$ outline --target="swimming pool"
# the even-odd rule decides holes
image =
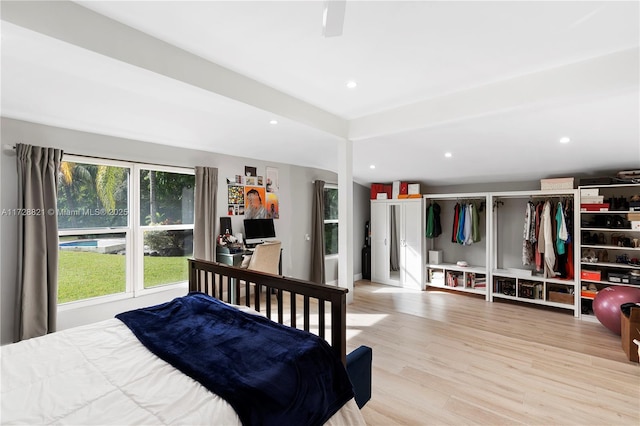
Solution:
[[[74,241],[59,243],[60,248],[61,247],[97,247],[98,245],[98,240],[76,240]]]

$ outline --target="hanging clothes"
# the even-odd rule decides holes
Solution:
[[[461,204],[457,203],[454,207],[454,216],[452,232],[451,241],[452,243],[456,243],[457,241],[458,227],[460,211],[460,205]]]
[[[428,238],[435,238],[441,235],[442,231],[440,219],[440,215],[441,207],[436,203],[432,203],[428,208],[427,213],[426,236]]]
[[[465,207],[465,215],[464,232],[464,236],[463,245],[469,245],[473,243],[472,236],[472,226],[473,220],[472,218],[474,214],[473,207],[472,203],[468,203]]]
[[[565,244],[568,238],[568,234],[563,207],[560,201],[557,206],[556,215],[556,227],[557,231],[556,236],[556,248],[558,254],[565,254],[566,250]]]
[[[551,204],[548,200],[544,202],[541,218],[540,230],[538,236],[539,241],[538,246],[538,251],[545,256],[543,256],[544,262],[544,276],[549,278],[551,277],[555,277],[554,266],[555,268],[556,256],[554,250],[553,229],[553,225],[551,213]]]
[[[534,247],[535,233],[535,207],[532,201],[526,203],[525,212],[525,219],[523,231],[522,260],[523,265],[529,265],[533,264],[535,260]]]
[[[472,216],[472,238],[473,242],[480,242],[481,240],[479,222],[479,211],[478,207],[474,205],[473,208],[474,213]]]
[[[536,241],[534,248],[535,259],[536,269],[539,272],[543,270],[543,258],[542,254],[539,250],[540,245],[542,244],[540,236],[540,229],[542,218],[543,203],[539,202],[536,206],[536,225],[535,229]]]
[[[567,250],[566,267],[566,278],[570,279],[574,279],[573,241],[572,237],[573,229],[573,200],[567,199],[565,202],[565,206],[564,210],[565,214],[565,221],[567,229],[567,235],[566,246]]]
[[[456,241],[459,245],[464,243],[464,226],[466,213],[466,209],[465,205],[461,205],[459,214],[458,231],[456,237]]]

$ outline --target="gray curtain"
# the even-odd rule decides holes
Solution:
[[[324,227],[324,188],[325,182],[317,179],[314,184],[314,189],[312,209],[312,237],[311,260],[311,276],[310,281],[323,284],[325,283],[325,269],[324,258],[325,254]]]
[[[393,271],[399,271],[399,254],[398,243],[399,245],[398,236],[398,228],[396,210],[396,206],[392,205],[390,208],[390,269]]]
[[[18,248],[17,299],[15,340],[19,341],[44,335],[55,331],[57,319],[58,261],[58,227],[56,210],[57,206],[57,181],[63,150],[39,147],[23,144],[16,144],[18,180],[18,210],[26,213],[18,215]]]
[[[217,215],[216,212],[218,180],[218,168],[195,166],[195,194],[194,207],[195,211],[194,226],[194,258],[212,261],[215,261],[216,232],[215,228]]]

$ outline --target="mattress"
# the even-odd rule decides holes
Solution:
[[[116,425],[137,424],[153,425],[174,424],[203,425],[241,425],[239,418],[228,403],[150,352],[119,319],[111,319],[63,331],[5,346],[1,349],[0,424],[112,424]],[[328,420],[327,425],[365,425],[364,420],[353,398]]]

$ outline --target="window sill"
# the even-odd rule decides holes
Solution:
[[[148,295],[164,292],[174,291],[178,289],[185,289],[185,295],[188,288],[188,284],[186,281],[178,283],[163,285],[147,289],[140,290],[134,293],[132,292],[120,293],[109,295],[94,297],[92,298],[58,304],[57,312],[65,312],[83,308],[117,302],[125,300],[138,298]]]

